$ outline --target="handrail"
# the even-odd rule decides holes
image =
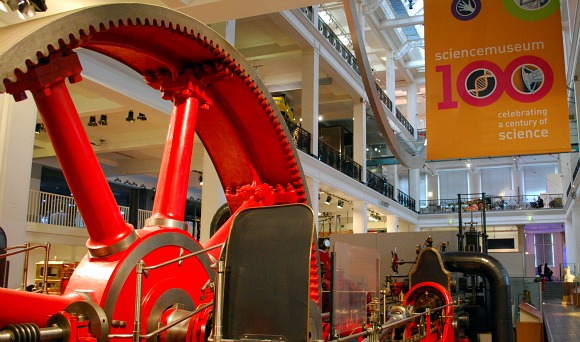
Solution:
[[[498,196],[496,195],[486,196],[486,212],[529,210],[550,210],[563,208],[563,194],[545,194],[543,195]],[[438,199],[422,200],[419,202],[420,206],[420,214],[426,214],[447,213],[458,212],[457,198],[454,199]],[[483,207],[483,201],[479,198],[473,199],[462,202],[462,208],[465,212],[466,205],[475,204],[480,211]],[[543,206],[539,207],[536,203],[537,197],[542,197],[544,202]]]
[[[286,123],[291,133],[296,148],[316,158],[327,165],[362,183],[362,166],[347,156],[338,151],[331,146],[319,140],[318,156],[315,156],[310,153],[310,147],[312,134],[287,118]],[[399,190],[395,199],[395,187],[384,178],[382,178],[367,170],[365,175],[367,176],[365,185],[386,197],[396,201],[405,207],[415,212],[416,200],[410,196]]]
[[[362,166],[347,156],[331,147],[331,146],[319,140],[318,145],[318,160],[328,165],[354,179],[358,181],[362,181]]]
[[[27,213],[27,221],[35,223],[48,224],[71,227],[84,228],[85,224],[81,216],[73,197],[35,190],[29,190],[28,206]],[[118,206],[125,222],[129,223],[129,207],[125,206]]]
[[[360,70],[356,58],[353,54],[340,40],[331,28],[318,16],[317,27],[319,32],[333,47],[351,68],[360,76],[361,76]],[[412,136],[414,135],[414,128],[398,109],[393,110],[393,102],[379,85],[375,81],[375,84],[381,100],[387,107],[390,111],[394,113],[395,117]],[[308,8],[300,8],[301,11],[312,23],[314,19],[312,11]]]
[[[21,290],[26,290],[27,284],[28,270],[28,266],[29,252],[34,249],[43,248],[45,249],[45,253],[43,275],[43,279],[41,292],[48,293],[47,287],[48,269],[48,264],[50,253],[50,242],[46,242],[45,245],[36,245],[32,246],[27,242],[23,245],[10,246],[4,249],[7,251],[10,250],[17,249],[16,251],[7,253],[0,254],[0,258],[6,258],[10,256],[22,253],[25,253],[24,257],[23,274],[23,279],[22,286]]]

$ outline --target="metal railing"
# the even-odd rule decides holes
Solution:
[[[397,199],[398,203],[407,208],[413,211],[416,211],[415,204],[416,206],[416,200],[411,197],[404,192],[398,189],[397,190]]]
[[[386,178],[377,176],[377,175],[367,170],[367,181],[366,185],[370,188],[383,195],[391,199],[395,200],[394,194],[394,190],[395,190],[394,186],[387,181]]]
[[[318,145],[318,160],[330,166],[348,176],[358,181],[362,181],[362,166],[350,158],[341,153],[333,148],[329,145],[319,140]]]
[[[315,156],[310,153],[310,147],[312,136],[310,132],[308,132],[290,120],[286,120],[287,125],[291,133],[296,148],[316,158],[327,165],[362,183],[362,166],[319,139],[318,146],[318,156]],[[366,186],[391,199],[396,201],[405,207],[415,212],[416,200],[405,193],[397,189],[397,197],[395,197],[395,188],[384,177],[380,177],[367,170],[367,177]]]
[[[30,189],[29,194],[27,214],[27,221],[35,223],[48,224],[71,227],[85,228],[85,225],[73,197],[44,192]],[[129,207],[125,206],[118,206],[125,222],[129,223]]]
[[[311,144],[312,134],[296,124],[290,120],[286,120],[287,125],[292,137],[292,139],[297,149],[302,151],[310,155],[310,148]]]
[[[150,210],[138,209],[138,223],[136,229],[140,229],[144,227],[145,223],[146,220],[151,217],[152,213],[152,211]]]
[[[486,196],[486,201],[478,199],[462,202],[462,210],[467,212],[466,207],[475,205],[478,211],[481,211],[485,202],[485,208],[487,212],[498,211],[538,210],[563,209],[563,203],[562,205],[563,194],[545,194],[540,196],[536,195],[506,196]],[[456,199],[442,199],[420,200],[420,214],[450,213],[457,212],[459,207]],[[543,204],[538,203],[538,197],[542,198]]]
[[[317,24],[318,32],[325,38],[344,60],[359,76],[361,75],[356,58],[352,53],[342,42],[330,27],[318,16]],[[394,113],[397,120],[408,130],[411,135],[414,135],[414,128],[398,109],[393,110],[393,103],[384,91],[379,85],[375,83],[380,99],[387,107],[390,111]],[[309,8],[305,7],[300,10],[311,22],[314,22],[314,18],[312,10]]]

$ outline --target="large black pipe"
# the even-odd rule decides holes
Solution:
[[[494,320],[492,328],[492,340],[495,342],[510,342],[514,341],[511,307],[511,299],[510,284],[508,274],[506,270],[498,260],[486,254],[469,252],[450,252],[442,254],[444,266],[448,271],[482,275],[490,282],[490,293],[491,307],[494,313]]]

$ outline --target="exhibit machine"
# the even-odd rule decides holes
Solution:
[[[16,101],[34,101],[89,234],[86,255],[68,278],[63,294],[55,295],[41,286],[39,293],[0,288],[0,342],[75,341],[199,341],[299,341],[360,339],[394,341],[466,341],[469,337],[466,304],[451,295],[451,271],[482,275],[490,283],[491,331],[494,341],[512,341],[508,275],[498,262],[481,253],[441,252],[429,246],[423,248],[409,277],[410,288],[398,305],[381,305],[381,298],[370,298],[367,318],[357,323],[358,330],[353,334],[332,328],[332,299],[322,302],[321,282],[332,289],[333,284],[321,279],[320,254],[315,236],[312,210],[296,150],[281,113],[253,69],[229,43],[202,23],[167,8],[135,3],[104,5],[36,19],[1,29],[0,47],[1,92],[11,94]],[[69,93],[68,85],[82,81],[83,63],[98,64],[93,58],[101,54],[117,61],[143,76],[144,82],[173,105],[152,214],[143,229],[135,229],[122,218]],[[183,217],[195,133],[201,139],[215,167],[232,215],[203,246],[187,233]],[[14,253],[37,247],[27,245],[12,249],[5,237],[0,252],[9,260]],[[333,269],[326,255],[326,277]]]

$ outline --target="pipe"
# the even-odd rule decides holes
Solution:
[[[448,252],[442,254],[442,258],[445,268],[449,271],[483,275],[491,284],[490,288],[491,306],[495,312],[492,330],[492,340],[498,342],[510,342],[514,341],[511,309],[511,295],[509,277],[507,271],[499,261],[487,254],[470,252]]]

